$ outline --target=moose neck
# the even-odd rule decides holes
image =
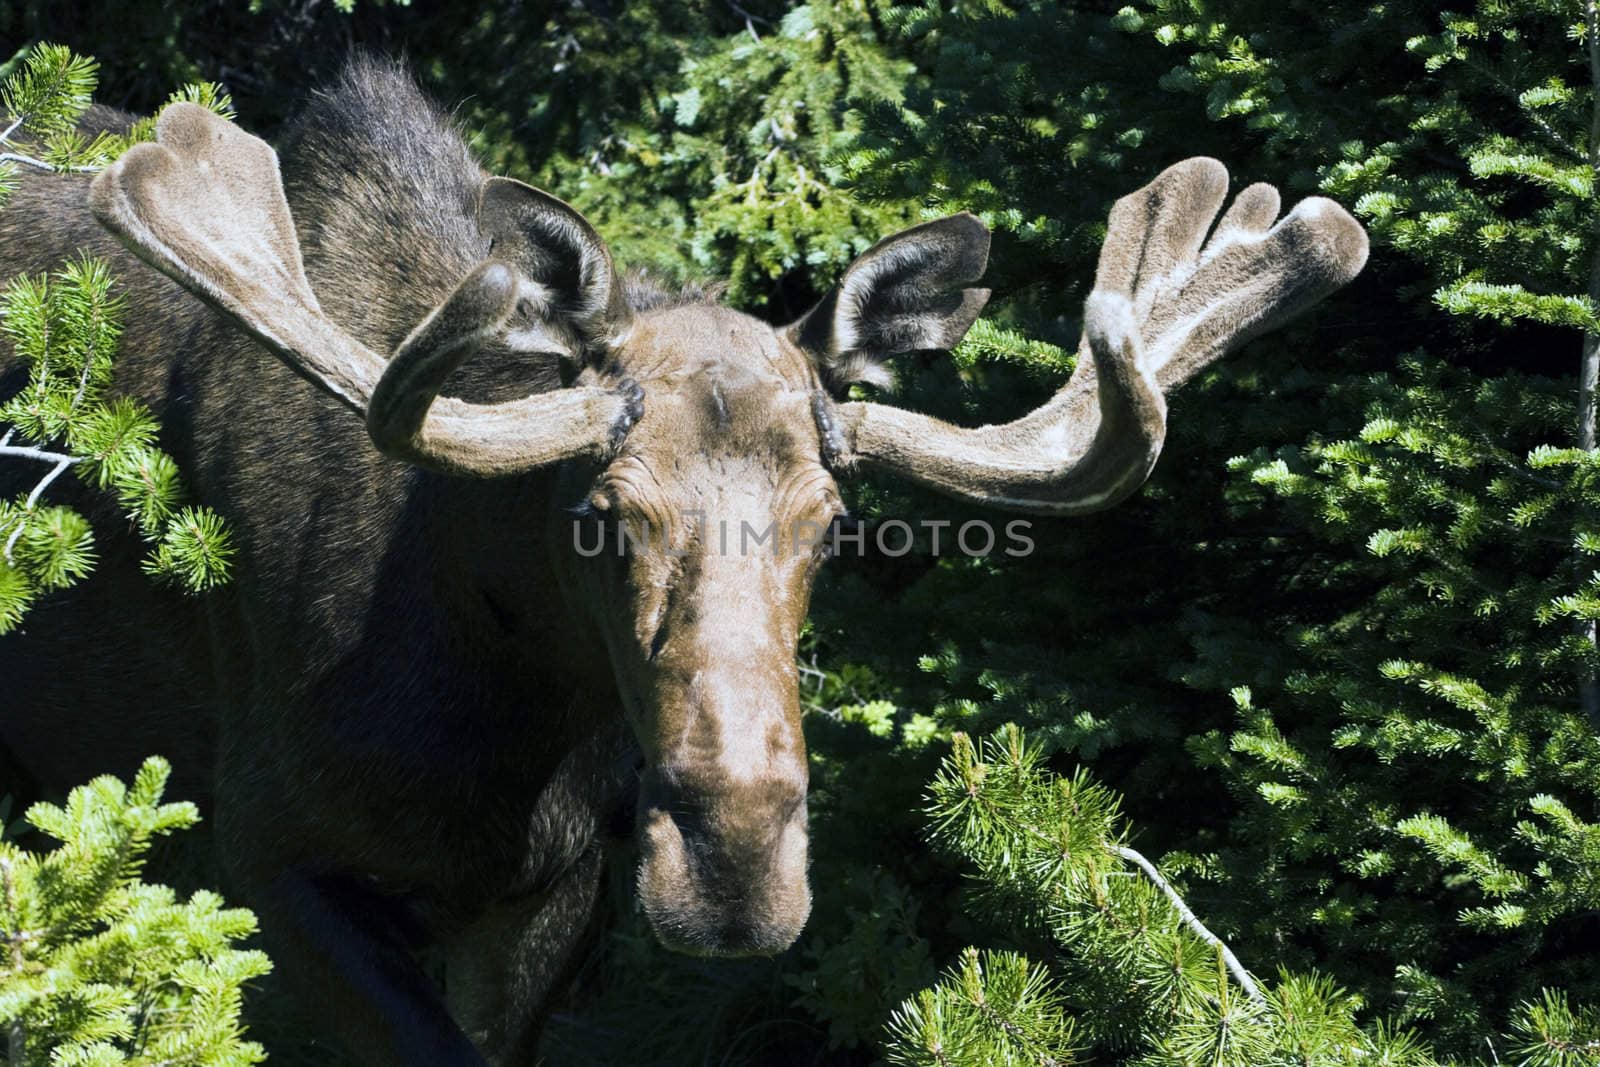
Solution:
[[[561,553],[560,522],[549,517],[557,508],[556,474],[542,473],[520,478],[484,481],[429,475],[419,481],[418,492],[426,495],[427,544],[434,546],[436,583],[450,656],[470,673],[472,687],[482,694],[482,715],[540,721],[542,730],[565,730],[568,719],[576,732],[596,729],[604,717],[618,718],[615,686],[602,643],[585,614],[569,609],[555,570]]]

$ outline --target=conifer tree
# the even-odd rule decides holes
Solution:
[[[1109,1062],[1154,1067],[1281,1067],[1380,1064],[1390,1067],[1432,1067],[1440,1062],[1414,1032],[1382,1021],[1361,1020],[1363,1002],[1320,974],[1280,971],[1273,982],[1258,982],[1224,943],[1208,930],[1154,864],[1129,845],[1118,797],[1082,772],[1063,778],[1047,770],[1021,730],[1008,725],[977,745],[960,732],[929,789],[930,838],[975,866],[979,886],[970,903],[991,923],[996,915],[1012,916],[1018,940],[1038,946],[1044,965],[1016,952],[967,949],[942,981],[904,1002],[890,1020],[889,1061],[919,1067],[990,1064],[1062,1065]],[[1576,1067],[1600,1062],[1600,1013],[1571,1005],[1560,991],[1547,990],[1518,1010],[1502,1046],[1514,1051],[1523,1067]]]
[[[1324,181],[1326,187],[1360,197],[1357,206],[1394,244],[1452,279],[1434,293],[1434,302],[1447,311],[1505,323],[1526,322],[1580,335],[1576,452],[1543,451],[1537,465],[1562,479],[1581,502],[1590,486],[1578,469],[1592,462],[1596,443],[1596,389],[1600,368],[1600,221],[1594,182],[1600,173],[1600,17],[1593,2],[1560,5],[1477,3],[1468,13],[1441,13],[1439,31],[1406,42],[1440,88],[1438,104],[1419,115],[1403,138],[1342,162]],[[1592,555],[1585,536],[1594,518],[1586,514],[1574,535],[1579,577],[1590,576],[1585,592],[1564,598],[1555,610],[1572,619],[1590,647],[1597,641]],[[1465,165],[1468,174],[1397,174],[1393,163],[1442,140]],[[1578,688],[1585,713],[1600,726],[1600,664],[1591,659]],[[1485,123],[1478,114],[1497,103],[1506,120]]]
[[[91,571],[95,559],[94,534],[85,516],[68,506],[50,503],[48,492],[70,470],[85,483],[113,493],[132,526],[152,546],[144,567],[152,576],[196,593],[226,580],[232,549],[226,525],[211,508],[186,503],[175,462],[155,444],[159,425],[142,403],[108,394],[124,305],[104,262],[80,256],[48,276],[17,276],[0,293],[0,333],[30,370],[22,390],[0,402],[0,463],[33,465],[44,471],[29,490],[12,500],[0,499],[0,635],[16,627],[37,595],[75,583]],[[103,132],[86,139],[76,124],[90,102],[95,82],[95,64],[60,45],[37,46],[0,90],[0,210],[22,167],[46,171],[96,170],[136,141],[153,137],[154,119],[142,120],[125,135]],[[214,86],[201,84],[177,92],[171,100],[190,100],[229,115],[229,99]]]
[[[151,839],[191,826],[199,819],[193,804],[160,802],[170,771],[163,759],[147,759],[130,787],[108,775],[72,791],[64,806],[38,803],[27,811],[27,823],[60,842],[51,852],[28,852],[4,835],[0,842],[0,1061],[10,1067],[108,1067],[112,1065],[243,1065],[265,1059],[261,1046],[244,1039],[240,1016],[243,984],[271,969],[264,954],[234,946],[256,931],[255,917],[247,910],[226,908],[218,895],[203,890],[180,902],[171,889],[139,880]]]
[[[855,138],[858,103],[898,100],[915,70],[883,37],[878,18],[890,5],[871,0],[858,3],[790,3],[746,9],[737,5],[637,5],[608,20],[579,10],[555,16],[547,39],[561,43],[525,123],[556,143],[543,159],[505,160],[512,169],[531,165],[540,185],[561,190],[599,227],[622,260],[672,278],[726,279],[729,301],[752,310],[797,317],[815,296],[806,283],[837,274],[879,237],[914,220],[904,204],[868,203],[837,188],[835,158]],[[592,108],[561,107],[574,93],[596,101]]]

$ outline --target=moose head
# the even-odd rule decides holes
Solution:
[[[567,204],[512,179],[485,177],[475,203],[485,256],[385,359],[326,316],[309,284],[272,148],[199,107],[179,103],[160,116],[157,142],[135,147],[93,181],[90,204],[100,221],[149,263],[228,316],[290,367],[362,417],[375,449],[455,479],[492,479],[553,468],[547,523],[568,523],[574,499],[593,545],[617,537],[623,550],[584,554],[585,535],[557,538],[561,587],[602,633],[624,713],[646,758],[639,800],[639,895],[660,938],[673,948],[712,954],[771,953],[792,943],[808,914],[805,757],[794,651],[822,553],[819,532],[840,512],[839,480],[865,468],[894,473],[963,501],[1030,515],[1078,515],[1109,507],[1135,491],[1152,471],[1166,432],[1166,394],[1247,338],[1273,328],[1355,277],[1368,254],[1364,230],[1332,201],[1309,198],[1281,219],[1273,187],[1249,185],[1213,227],[1229,188],[1224,166],[1204,157],[1178,163],[1113,207],[1072,379],[1042,407],[1011,423],[964,429],[895,405],[842,400],[851,382],[876,380],[897,354],[955,346],[984,308],[989,232],[973,215],[956,215],[894,234],[858,258],[832,292],[796,323],[777,327],[725,308],[703,304],[632,311],[609,251],[590,225]],[[493,405],[440,396],[454,370],[481,349],[499,347],[563,360],[569,385]],[[748,528],[768,539],[740,545]]]

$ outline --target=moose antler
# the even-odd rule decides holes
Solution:
[[[1165,437],[1165,394],[1248,338],[1283,323],[1351,280],[1367,260],[1368,243],[1364,229],[1337,204],[1322,198],[1308,198],[1274,226],[1280,199],[1271,185],[1257,184],[1244,189],[1205,241],[1228,190],[1228,172],[1216,159],[1196,158],[1171,166],[1145,187],[1117,201],[1111,212],[1093,291],[1086,302],[1085,330],[1075,374],[1055,396],[1037,410],[1011,423],[965,430],[916,412],[876,403],[842,403],[834,417],[844,443],[844,458],[905,476],[954,497],[1009,510],[1050,515],[1084,514],[1111,506],[1138,489],[1152,469]],[[947,280],[953,286],[978,280],[982,263],[965,277]]]
[[[298,373],[364,415],[374,444],[386,454],[453,473],[482,476],[509,475],[608,447],[642,414],[639,392],[629,384],[616,391],[593,387],[557,390],[502,404],[478,405],[436,395],[450,373],[504,326],[521,298],[545,306],[543,287],[503,261],[487,260],[470,273],[386,361],[325,317],[305,276],[297,237],[272,148],[200,106],[176,103],[161,114],[155,143],[135,146],[93,180],[89,205],[99,220],[137,255],[234,320]],[[598,285],[616,285],[608,258],[588,271]]]

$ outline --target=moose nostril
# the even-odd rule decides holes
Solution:
[[[668,813],[687,850],[692,853],[704,850],[707,844],[708,830],[703,813],[688,809],[671,809]]]
[[[704,808],[685,798],[672,797],[647,805],[660,815],[664,815],[676,833],[679,845],[684,851],[686,856],[695,856],[703,861],[709,858],[709,852],[715,838],[708,824]]]

